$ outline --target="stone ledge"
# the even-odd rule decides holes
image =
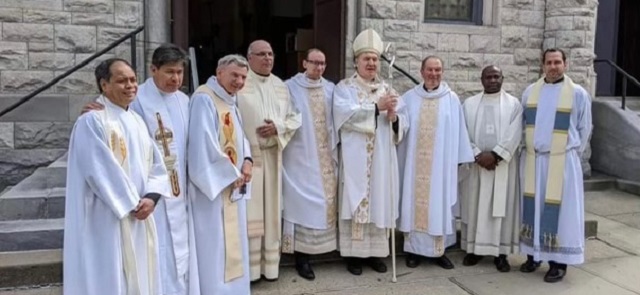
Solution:
[[[501,36],[501,30],[499,27],[487,26],[465,25],[455,24],[451,24],[429,23],[419,22],[418,26],[418,30],[421,32],[442,33],[445,34],[455,34],[478,35],[488,35]]]
[[[68,95],[43,94],[45,95],[38,95],[11,112],[0,118],[0,122],[64,122],[69,121],[69,99]],[[22,95],[0,95],[0,109],[4,109],[17,102],[24,96]]]

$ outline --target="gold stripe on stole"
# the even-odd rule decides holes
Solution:
[[[225,250],[225,284],[243,275],[242,250],[242,246],[240,240],[238,209],[237,202],[232,202],[231,198],[233,194],[233,187],[229,187],[220,194],[223,199],[223,219]],[[236,133],[231,110],[227,104],[205,85],[198,87],[197,92],[202,92],[210,96],[215,105],[218,116],[220,129],[219,137],[220,145],[224,153],[229,156],[232,165],[236,165],[238,158],[236,146]]]
[[[438,112],[440,99],[424,99],[423,97],[420,109],[420,115],[418,128],[418,141],[416,144],[416,154],[414,162],[416,176],[414,180],[414,230],[420,232],[427,232],[429,224],[429,209],[432,169],[435,141],[438,119]]]

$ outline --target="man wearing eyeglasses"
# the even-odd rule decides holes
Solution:
[[[332,96],[335,85],[322,77],[326,67],[325,55],[319,49],[309,49],[303,64],[305,72],[299,73],[285,82],[289,89],[293,104],[302,114],[302,126],[295,134],[283,152],[283,217],[284,221],[282,253],[295,253],[296,269],[299,275],[308,280],[315,280],[315,275],[309,263],[309,255],[323,254],[337,249],[337,144],[332,115]]]
[[[263,40],[258,40],[251,43],[249,47],[247,57],[250,69],[247,77],[245,87],[238,93],[238,106],[243,120],[245,133],[250,143],[253,160],[253,173],[251,191],[251,198],[247,206],[250,264],[250,279],[255,282],[263,276],[269,281],[277,281],[279,270],[281,227],[281,187],[282,153],[295,132],[301,125],[301,117],[293,105],[287,87],[281,79],[272,74],[274,55],[273,51],[269,43]]]

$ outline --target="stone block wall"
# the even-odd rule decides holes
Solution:
[[[103,49],[115,40],[143,24],[143,0],[0,0],[0,111],[32,91],[44,85],[58,75],[80,63],[96,52]],[[97,92],[93,72],[99,61],[115,56],[130,59],[130,46],[128,41],[60,82],[28,103],[0,118],[0,192],[4,186],[15,184],[40,166],[46,165],[61,156],[67,149],[70,132],[82,105],[95,97]],[[142,56],[143,34],[138,34],[138,70],[143,70],[144,60]]]

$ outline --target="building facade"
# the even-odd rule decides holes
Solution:
[[[298,23],[304,23],[308,13],[314,14],[309,22],[318,46],[333,46],[334,50],[327,49],[329,66],[339,68],[332,72],[332,78],[340,78],[353,73],[352,41],[359,31],[371,27],[380,33],[384,41],[393,43],[391,54],[396,55],[396,64],[418,78],[421,60],[428,55],[439,55],[445,62],[445,79],[463,99],[482,90],[479,79],[481,68],[490,64],[500,66],[505,74],[504,88],[516,96],[520,96],[525,87],[541,76],[540,56],[544,48],[557,47],[567,50],[569,62],[569,74],[576,82],[595,94],[594,49],[598,0],[307,0],[309,4],[293,12],[289,1],[225,0],[144,1],[98,0],[1,0],[0,7],[0,110],[5,108],[30,92],[38,88],[140,25],[146,25],[145,31],[137,37],[138,72],[141,81],[147,74],[149,52],[162,42],[174,42],[186,47],[193,44],[201,29],[192,24],[195,12],[205,3],[224,8],[233,6],[241,10],[266,2],[272,10],[254,9],[258,14],[281,13],[281,19],[292,22],[299,13]],[[64,154],[73,122],[79,114],[81,107],[96,96],[97,90],[92,72],[97,62],[111,56],[130,58],[130,44],[125,42],[16,110],[0,118],[0,188],[14,184],[34,171],[37,167],[46,165]],[[400,91],[406,91],[415,84],[395,71],[393,84]],[[240,11],[236,23],[246,23],[252,14]],[[237,30],[243,45],[258,34],[244,34]],[[276,63],[285,61],[281,54],[276,50]],[[226,31],[223,22],[217,30]],[[236,51],[226,53],[245,53]]]

